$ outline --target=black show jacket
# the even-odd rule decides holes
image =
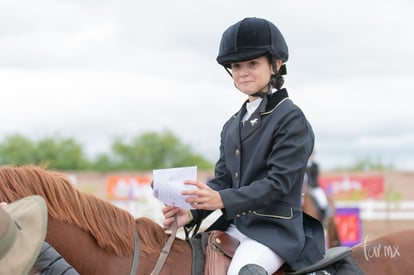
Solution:
[[[207,183],[211,188],[219,192],[224,204],[223,214],[208,230],[218,229],[225,230],[230,223],[234,223],[243,234],[266,245],[286,261],[293,270],[299,269],[312,264],[322,258],[325,250],[323,229],[320,222],[303,213],[301,207],[302,185],[307,162],[314,146],[314,135],[311,127],[300,108],[289,99],[286,89],[282,89],[270,95],[264,97],[259,107],[242,126],[241,120],[246,111],[245,105],[224,124],[221,134],[220,156],[215,168],[215,178]],[[199,222],[212,211],[199,210],[192,212],[194,219],[188,226]]]

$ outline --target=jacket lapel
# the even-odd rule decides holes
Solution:
[[[282,89],[269,96],[264,96],[262,101],[257,109],[251,116],[248,120],[241,124],[241,119],[244,115],[246,111],[246,101],[238,113],[234,115],[230,128],[232,138],[237,147],[240,148],[240,142],[244,140],[254,133],[258,129],[260,125],[262,120],[262,116],[267,115],[273,112],[278,105],[283,101],[288,98],[288,95],[286,89]]]
[[[244,122],[240,132],[241,132],[241,139],[242,141],[247,138],[251,135],[259,128],[261,121],[261,113],[264,111],[268,101],[266,96],[265,96],[255,112],[251,115],[249,119]]]
[[[233,141],[237,148],[240,148],[240,125],[241,117],[240,119],[241,114],[240,113],[242,112],[238,112],[238,113],[234,115],[230,125],[229,128],[230,135]]]
[[[243,125],[240,130],[240,137],[242,141],[254,133],[256,129],[258,129],[259,126],[261,122],[261,117],[257,111],[253,113],[250,118],[243,123]]]

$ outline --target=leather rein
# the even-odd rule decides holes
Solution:
[[[134,232],[134,251],[133,260],[131,268],[130,275],[135,275],[137,270],[139,258],[139,240],[138,235],[136,229]]]
[[[178,216],[174,215],[174,221],[172,227],[172,231],[170,235],[161,252],[157,262],[156,265],[151,273],[151,275],[158,275],[162,269],[163,265],[164,265],[176,236],[177,230],[178,228],[177,217]]]
[[[172,227],[172,232],[160,254],[159,258],[153,270],[150,274],[153,275],[158,275],[162,269],[163,265],[164,265],[169,253],[176,235],[178,227],[177,218],[176,214],[174,217],[174,221]],[[138,235],[136,230],[135,229],[134,236],[134,243],[135,247],[134,251],[133,260],[131,268],[130,275],[135,275],[137,271],[138,264],[139,258],[139,240]]]

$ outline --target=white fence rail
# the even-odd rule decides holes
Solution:
[[[414,201],[405,201],[393,202],[372,200],[356,201],[336,201],[335,204],[336,207],[358,207],[360,210],[360,216],[362,220],[414,220]]]

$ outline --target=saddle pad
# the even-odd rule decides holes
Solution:
[[[314,264],[293,272],[286,272],[287,275],[299,275],[308,273],[322,269],[338,261],[343,259],[351,254],[352,252],[351,248],[347,247],[339,246],[337,247],[329,248],[325,253],[324,257],[319,261]]]

